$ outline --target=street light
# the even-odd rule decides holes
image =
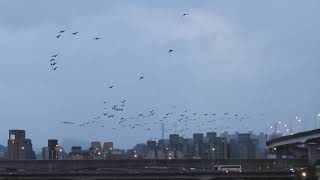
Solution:
[[[212,148],[212,159],[214,159],[214,151],[216,150],[213,146]]]

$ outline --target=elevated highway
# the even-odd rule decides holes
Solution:
[[[273,153],[274,152],[277,156],[277,158],[281,158],[284,155],[289,155],[294,157],[295,158],[306,158],[309,160],[309,164],[312,165],[316,162],[316,160],[320,158],[320,129],[314,129],[316,130],[304,131],[306,132],[301,132],[291,135],[284,136],[267,141],[267,145]]]

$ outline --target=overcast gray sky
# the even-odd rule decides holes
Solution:
[[[172,127],[173,119],[166,120],[166,129],[171,132],[184,126],[190,127],[183,134],[190,137],[193,132],[206,132],[216,128],[219,133],[225,130],[245,132],[252,130],[256,132],[265,131],[273,123],[279,121],[288,122],[293,121],[295,131],[314,128],[314,117],[316,112],[320,111],[319,83],[320,71],[320,32],[320,1],[271,0],[267,1],[246,0],[168,1],[131,1],[78,1],[43,1],[39,0],[19,1],[0,1],[0,121],[0,144],[6,144],[9,129],[26,129],[28,137],[32,139],[36,147],[45,146],[48,138],[71,139],[114,141],[115,147],[128,148],[139,142],[161,137],[160,125],[150,123],[159,122],[164,113],[171,112],[182,113],[186,108],[193,112],[222,114],[228,112],[241,115],[248,114],[249,118],[242,122],[222,119],[201,126],[198,120]],[[92,120],[103,112],[105,99],[114,105],[123,99],[127,99],[127,106],[122,114],[113,119],[100,119],[99,123],[84,127],[62,125],[60,121],[69,121],[80,123]],[[153,108],[157,115],[152,118],[139,120],[135,123],[149,123],[150,132],[141,127],[133,129],[117,127],[119,118],[123,116],[129,117],[141,113],[146,113]],[[57,59],[58,67],[57,71],[52,70],[49,62],[50,56],[59,52]],[[67,30],[59,40],[55,37],[60,30]],[[303,121],[299,124],[294,121],[297,115]],[[70,34],[76,31],[80,31],[76,37]],[[102,37],[99,41],[91,40],[95,37]],[[146,76],[142,81],[136,79],[141,76]],[[109,85],[115,85],[114,89],[108,89]],[[174,49],[173,53],[168,53],[168,49]],[[182,13],[189,13],[182,18]]]

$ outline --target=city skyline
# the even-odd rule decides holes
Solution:
[[[214,132],[207,132],[195,133],[190,137],[184,137],[179,134],[169,134],[168,138],[147,140],[138,143],[134,146],[128,149],[124,149],[117,147],[115,141],[104,141],[106,142],[92,141],[88,145],[78,144],[61,144],[58,139],[47,139],[47,145],[42,146],[40,151],[32,146],[32,139],[26,137],[28,133],[24,130],[9,130],[8,143],[7,149],[5,151],[1,150],[0,153],[1,154],[0,158],[7,158],[11,160],[42,159],[42,160],[51,159],[51,160],[58,159],[73,158],[66,155],[72,156],[77,160],[79,155],[91,156],[91,158],[104,159],[106,154],[112,154],[121,152],[121,154],[128,153],[134,158],[140,158],[155,159],[159,158],[163,159],[186,158],[214,158],[213,155],[218,159],[241,158],[250,158],[250,159],[266,157],[268,152],[266,144],[267,139],[278,137],[281,135],[279,134],[273,134],[273,137],[268,137],[265,133],[254,134],[253,132],[245,133],[235,133],[225,132],[221,134]],[[239,142],[245,148],[243,153],[238,154]],[[115,157],[120,159],[129,157]],[[39,157],[40,152],[42,157]],[[86,154],[88,150],[90,153]],[[171,156],[173,152],[175,155]]]
[[[2,56],[0,63],[0,118],[3,123],[0,128],[0,144],[6,145],[9,129],[25,129],[34,147],[41,147],[49,138],[97,141],[110,141],[119,142],[116,147],[127,148],[151,138],[161,138],[161,123],[165,123],[166,135],[184,130],[181,134],[191,137],[193,133],[213,131],[266,132],[271,133],[270,127],[279,122],[288,126],[292,125],[294,132],[313,129],[316,115],[320,110],[318,77],[320,64],[318,47],[320,23],[318,21],[320,2],[278,1],[274,0],[266,2],[244,1],[235,2],[221,1],[186,2],[182,1],[123,1],[119,2],[105,1],[97,1],[90,3],[82,1],[26,2],[0,2],[0,52]],[[113,118],[95,118],[114,111],[111,106],[120,104],[125,98],[126,104],[124,111],[110,114],[120,115]],[[140,114],[149,115],[153,109],[155,116],[129,120],[121,127],[121,118],[136,117]],[[194,112],[202,120],[179,121],[178,115],[192,116]],[[53,70],[49,61],[55,54],[58,69]],[[83,123],[97,121],[85,127],[77,126]],[[175,113],[164,120],[166,113]],[[242,121],[236,116],[249,117]],[[61,122],[72,122],[76,125],[65,124]],[[286,132],[287,128],[282,127],[282,131]],[[106,113],[103,108],[110,108]],[[248,11],[254,11],[254,15]]]

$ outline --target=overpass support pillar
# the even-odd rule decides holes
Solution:
[[[315,161],[316,162],[318,154],[317,156],[317,152],[318,144],[307,144],[308,153],[308,157],[309,163],[310,165],[314,165]]]

